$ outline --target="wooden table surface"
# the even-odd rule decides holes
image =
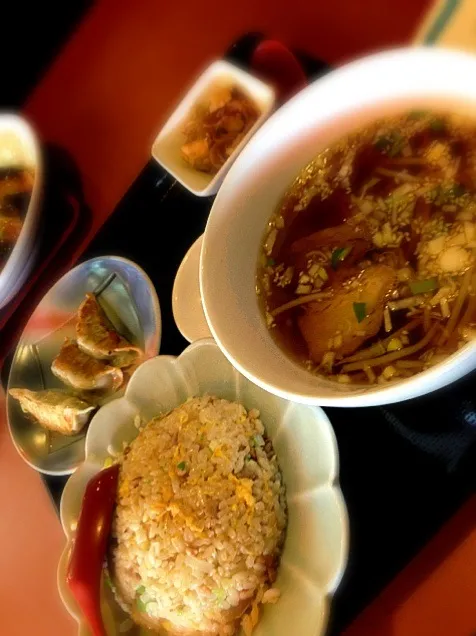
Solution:
[[[196,74],[212,59],[220,56],[232,40],[248,31],[263,31],[335,64],[362,53],[409,41],[428,5],[428,0],[401,0],[385,3],[380,0],[340,0],[313,2],[301,0],[285,3],[274,0],[243,0],[238,3],[225,3],[221,0],[166,2],[155,0],[100,0],[84,20],[29,99],[25,110],[44,140],[57,142],[69,150],[80,168],[94,220],[90,235],[76,253],[77,258],[147,161],[152,140],[170,110]],[[63,609],[56,591],[56,567],[63,544],[62,530],[40,477],[22,461],[11,444],[6,425],[4,399],[1,395],[0,444],[0,540],[2,547],[0,554],[0,634],[7,636],[71,636],[77,632],[75,624]],[[468,636],[476,630],[475,574],[476,554],[476,500],[472,501],[360,618],[347,632],[349,636]]]

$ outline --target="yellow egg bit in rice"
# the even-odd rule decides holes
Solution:
[[[259,619],[259,603],[278,601],[279,591],[273,587],[285,534],[287,518],[284,486],[274,450],[256,409],[248,411],[240,404],[217,398],[206,396],[191,399],[167,414],[153,419],[145,426],[119,459],[121,465],[109,560],[109,569],[117,599],[137,624],[166,633],[187,635],[198,634],[233,635],[241,624],[246,634],[250,634]]]

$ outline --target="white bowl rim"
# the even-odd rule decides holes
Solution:
[[[211,289],[213,285],[209,275],[211,267],[208,254],[213,254],[214,235],[227,213],[222,204],[237,175],[249,164],[254,149],[267,134],[268,129],[281,120],[285,121],[289,111],[315,95],[343,88],[342,84],[354,72],[382,73],[382,68],[387,64],[406,64],[416,59],[434,68],[441,61],[451,62],[455,68],[460,64],[470,65],[476,72],[476,58],[473,54],[448,48],[434,48],[427,46],[409,46],[395,48],[372,54],[348,63],[332,71],[305,88],[271,116],[254,136],[230,169],[214,202],[205,230],[200,262],[200,287],[204,310],[212,335],[224,354],[243,375],[266,390],[284,398],[310,405],[352,407],[383,405],[411,399],[443,388],[472,371],[476,366],[476,342],[469,343],[438,364],[411,377],[390,385],[377,385],[359,393],[340,393],[333,396],[321,396],[316,392],[298,392],[286,389],[284,385],[277,386],[256,375],[241,362],[238,346],[230,346],[230,341],[227,337],[223,318],[218,325],[214,320],[211,305]],[[422,99],[436,97],[435,93],[422,93]],[[356,105],[356,110],[369,107],[366,103]],[[439,96],[445,95],[444,85],[442,81]],[[385,104],[385,98],[381,98],[377,104]],[[447,97],[454,99],[454,95],[446,93]],[[237,200],[235,194],[229,197]],[[320,121],[319,127],[325,127]]]

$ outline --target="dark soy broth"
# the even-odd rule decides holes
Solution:
[[[257,273],[257,289],[266,323],[274,339],[291,357],[311,370],[343,383],[387,383],[410,376],[432,366],[461,347],[476,334],[476,125],[472,120],[450,113],[414,110],[377,121],[345,137],[319,154],[297,177],[270,220],[262,244]]]

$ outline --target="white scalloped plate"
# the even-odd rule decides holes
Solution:
[[[207,338],[190,345],[178,358],[159,356],[142,364],[134,374],[123,397],[103,406],[93,419],[86,438],[86,460],[70,478],[65,488],[61,502],[61,520],[68,541],[58,568],[58,589],[66,608],[79,622],[79,636],[86,636],[89,632],[65,582],[66,565],[71,548],[84,491],[88,481],[102,468],[111,448],[120,450],[124,441],[128,442],[138,434],[133,422],[137,413],[147,420],[184,402],[188,397],[205,393],[240,402],[247,408],[259,408],[267,432],[274,445],[287,489],[289,520],[286,539],[277,582],[282,594],[278,604],[266,607],[254,634],[258,636],[321,636],[327,626],[330,598],[344,573],[348,548],[348,520],[345,504],[338,483],[338,453],[334,434],[328,418],[320,408],[293,403],[270,394],[253,384],[235,370],[222,354],[213,340]],[[108,590],[103,589],[103,614],[109,635],[117,634],[126,617],[113,600]],[[151,632],[134,628],[127,633],[141,636]]]

